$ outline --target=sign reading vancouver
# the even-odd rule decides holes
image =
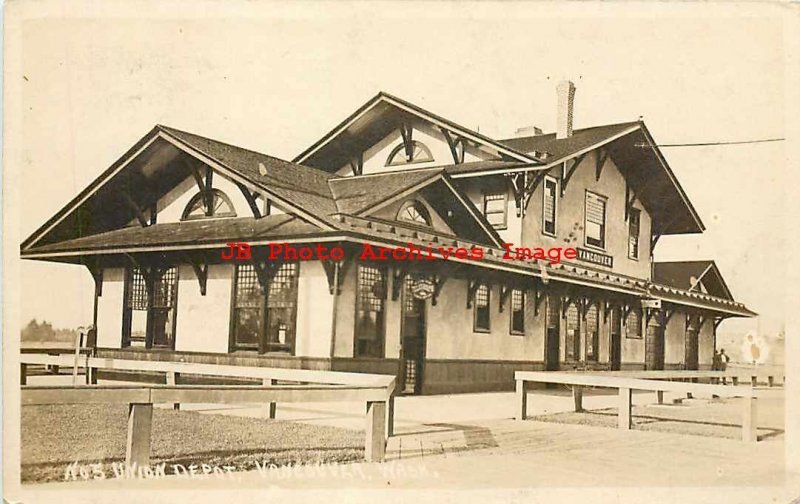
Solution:
[[[582,261],[589,262],[610,268],[613,267],[613,257],[608,255],[596,252],[581,248],[577,248],[577,259]]]

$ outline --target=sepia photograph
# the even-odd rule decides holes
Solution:
[[[800,502],[800,343],[797,337],[796,170],[800,9],[790,3],[456,2],[113,1],[11,0],[4,7],[3,246],[3,496],[6,502],[234,502],[265,499],[305,502]]]

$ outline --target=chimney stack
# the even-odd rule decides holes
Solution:
[[[564,139],[572,136],[573,130],[573,110],[575,90],[574,84],[570,81],[561,81],[557,87],[557,118],[556,139]]]
[[[543,134],[543,130],[536,126],[526,126],[518,128],[515,132],[515,137],[517,138],[533,136],[539,136]]]

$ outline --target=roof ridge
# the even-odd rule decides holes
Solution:
[[[632,126],[638,124],[643,124],[644,120],[636,120],[634,121],[627,121],[604,124],[599,124],[577,129],[573,129],[573,134],[595,129],[620,126]],[[529,135],[517,137],[510,137],[497,140],[500,143],[512,140],[533,138],[551,136],[557,133],[553,131],[551,132],[546,132],[536,135]]]
[[[327,172],[323,170],[291,161],[258,151],[212,138],[158,123],[157,122],[156,127],[167,132],[167,133],[176,132],[201,138],[205,140],[213,142],[237,149],[238,149],[262,156],[296,167],[301,167],[301,169],[313,170],[324,176],[328,179],[338,178],[342,178],[341,176],[334,173]]]

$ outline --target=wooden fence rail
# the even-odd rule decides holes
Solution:
[[[605,373],[541,372],[531,372],[517,371],[515,374],[518,412],[515,417],[519,420],[527,419],[528,383],[532,382],[545,383],[558,383],[572,386],[575,411],[582,411],[583,387],[616,388],[619,394],[618,417],[618,428],[628,430],[632,428],[632,390],[656,391],[659,395],[659,402],[663,399],[663,392],[672,392],[723,397],[743,398],[743,413],[742,440],[749,442],[757,442],[757,392],[751,387],[693,383],[647,379],[615,376]]]
[[[386,375],[318,370],[279,368],[190,363],[171,361],[154,361],[134,360],[94,357],[86,355],[81,360],[81,366],[86,368],[86,384],[96,384],[96,373],[98,369],[163,373],[167,385],[176,385],[181,375],[200,375],[224,378],[242,378],[260,380],[263,385],[272,385],[279,381],[332,385],[343,385],[351,387],[377,387],[385,392],[388,411],[386,432],[388,436],[394,436],[394,423],[395,379],[394,375]],[[27,365],[51,365],[74,366],[76,361],[69,355],[50,355],[29,353],[20,355],[21,369],[21,384],[26,384]],[[269,418],[275,418],[277,401],[269,401]],[[163,401],[173,403],[176,410],[182,401]],[[74,378],[73,385],[78,385]]]
[[[125,463],[131,466],[146,466],[150,464],[153,404],[166,403],[203,403],[236,404],[287,402],[323,402],[358,401],[366,403],[366,423],[365,460],[381,462],[385,459],[386,438],[385,433],[387,403],[390,396],[385,387],[353,386],[287,386],[281,385],[253,386],[157,385],[147,387],[118,385],[84,385],[80,386],[23,386],[21,396],[23,405],[80,404],[129,404]]]

